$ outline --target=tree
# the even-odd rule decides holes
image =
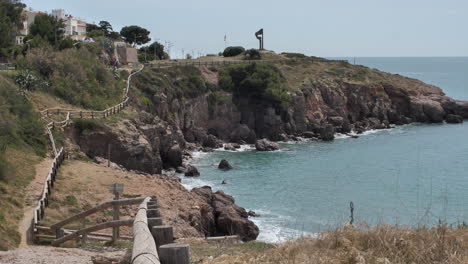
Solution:
[[[21,24],[21,15],[23,8],[26,6],[16,1],[0,1],[0,56],[7,56],[10,52],[11,48],[14,46],[16,33]]]
[[[99,23],[99,27],[104,33],[104,34],[106,37],[109,36],[110,33],[113,32],[113,29],[111,25],[108,21],[100,21]]]
[[[243,47],[239,46],[231,46],[233,47],[228,47],[224,50],[223,55],[225,57],[229,57],[236,56],[241,54],[246,50]]]
[[[256,49],[250,49],[245,52],[246,59],[253,60],[257,60],[261,59],[261,53]]]
[[[64,32],[64,25],[62,21],[52,16],[45,14],[41,14],[36,16],[34,22],[30,28],[30,34],[33,36],[39,36],[50,43],[55,45],[63,38]]]
[[[134,46],[137,45],[142,45],[147,43],[152,40],[149,37],[150,32],[146,29],[138,26],[132,25],[134,26],[129,26],[125,27],[120,31],[120,35],[124,38],[126,42]]]
[[[151,45],[144,47],[140,48],[140,52],[145,52],[145,48],[148,55],[151,55],[151,58],[160,60],[169,59],[168,53],[164,52],[164,46],[161,44],[157,42],[153,42]]]

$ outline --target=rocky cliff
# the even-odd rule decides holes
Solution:
[[[84,130],[77,127],[69,131],[77,146],[90,157],[107,157],[111,145],[110,160],[130,170],[135,170],[157,175],[166,170],[183,172],[190,157],[190,150],[206,150],[221,147],[223,142],[244,143],[255,143],[256,139],[266,138],[274,141],[295,139],[299,136],[324,140],[333,140],[335,133],[361,132],[371,129],[384,129],[413,122],[461,122],[468,117],[468,102],[458,101],[445,96],[440,88],[412,79],[342,62],[321,62],[302,60],[277,65],[265,64],[226,66],[220,68],[194,67],[148,68],[136,77],[131,92],[133,110],[131,115],[111,123],[107,122]],[[208,206],[192,221],[205,235],[238,234],[245,240],[256,239],[259,229],[248,219],[244,209],[235,205],[233,199],[221,192],[214,193],[208,188],[192,190],[193,195],[204,200]]]
[[[413,122],[461,122],[468,117],[468,102],[454,100],[446,96],[440,88],[412,79],[342,62],[316,62],[304,60],[299,62],[263,66],[255,65],[224,66],[224,68],[190,67],[179,67],[156,69],[147,69],[135,79],[132,91],[133,104],[136,110],[133,117],[112,126],[101,126],[97,129],[76,135],[78,145],[90,156],[107,156],[108,144],[113,146],[111,160],[129,169],[159,174],[163,169],[180,167],[190,151],[200,147],[211,148],[221,147],[222,141],[254,144],[256,139],[267,138],[274,141],[292,139],[298,136],[318,138],[324,140],[332,140],[335,133],[360,132],[371,129],[383,129]],[[225,88],[226,76],[234,83],[236,78],[240,80],[229,89]],[[274,85],[279,82],[284,82],[280,89]]]

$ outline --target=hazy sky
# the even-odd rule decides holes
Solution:
[[[50,0],[23,0],[26,4],[36,10],[49,11],[56,8],[62,8],[68,13],[82,18],[90,22],[109,21],[118,32],[123,25],[140,25],[150,30],[152,39],[162,42],[169,41],[173,43],[171,56],[182,56],[182,49],[187,53],[216,53],[224,49],[224,35],[227,34],[228,45],[241,45],[248,48],[253,48],[259,46],[254,34],[259,28],[264,28],[265,36],[265,48],[279,52],[288,51],[326,57],[357,56],[468,56],[468,0],[462,0],[271,0],[185,0],[80,0],[76,1]]]

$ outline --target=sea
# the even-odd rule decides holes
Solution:
[[[432,226],[441,223],[453,226],[468,224],[468,122],[461,124],[414,124],[396,127],[391,129],[367,131],[357,139],[341,135],[331,142],[281,142],[281,150],[274,152],[256,152],[252,146],[243,146],[242,151],[235,152],[219,150],[212,153],[195,153],[193,162],[202,175],[197,178],[183,177],[182,183],[189,189],[206,185],[234,196],[237,204],[260,215],[252,219],[260,228],[258,240],[277,243],[341,227],[351,221],[351,207],[353,207],[353,223],[364,228],[380,224],[415,227]],[[468,57],[346,58],[349,62],[413,78],[441,87],[448,96],[461,100],[468,100]],[[232,171],[222,172],[214,165],[223,159],[228,160],[234,167]],[[228,184],[220,184],[227,179]]]

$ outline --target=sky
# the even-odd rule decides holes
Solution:
[[[165,45],[171,43],[171,57],[181,57],[185,52],[193,55],[218,53],[228,46],[240,45],[246,48],[258,48],[258,41],[253,34],[262,27],[265,35],[264,45],[266,49],[278,52],[299,52],[309,55],[325,57],[367,57],[468,56],[468,0],[462,0],[273,0],[184,0],[81,0],[77,1],[49,0],[22,0],[34,10],[47,11],[58,8],[65,9],[65,13],[82,18],[89,22],[109,21],[113,26],[115,31],[120,31],[121,27],[129,25],[139,25],[151,31],[151,38]],[[223,40],[226,34],[227,43]]]

